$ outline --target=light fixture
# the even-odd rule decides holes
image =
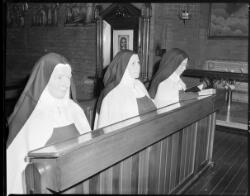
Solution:
[[[191,19],[191,14],[189,13],[189,9],[188,5],[184,7],[179,10],[179,15],[178,13],[179,20],[180,18],[183,22],[185,26],[186,21]]]

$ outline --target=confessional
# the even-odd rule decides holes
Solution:
[[[97,25],[97,78],[100,79],[103,77],[105,67],[110,63],[117,52],[120,51],[120,45],[121,38],[125,38],[127,41],[127,48],[139,54],[142,69],[141,72],[141,77],[144,81],[148,79],[148,71],[149,41],[150,29],[151,7],[151,3],[140,4],[140,8],[128,3],[115,3],[111,5],[111,6],[97,14],[96,13]]]

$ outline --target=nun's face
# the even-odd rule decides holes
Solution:
[[[185,58],[181,63],[177,69],[176,69],[175,73],[180,76],[185,70],[187,66],[187,64],[188,58]]]
[[[129,61],[128,70],[130,74],[133,78],[139,78],[140,72],[140,63],[138,55],[132,55]]]
[[[67,64],[57,64],[52,73],[50,79],[48,83],[48,89],[51,95],[57,98],[64,98],[70,87],[71,71],[71,69],[69,65]]]

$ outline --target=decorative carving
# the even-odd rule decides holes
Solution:
[[[57,26],[58,22],[58,10],[59,4],[53,4],[49,3],[51,4],[45,4],[41,5],[36,9],[35,10],[32,19],[32,26]]]
[[[100,5],[96,5],[95,8],[94,15],[94,19],[97,20],[99,19],[101,10],[102,10],[102,6]]]
[[[129,11],[126,9],[124,9],[126,8],[119,5],[115,11],[114,14],[116,17],[128,18],[131,17]]]
[[[84,22],[89,23],[93,22],[94,18],[94,13],[95,15],[94,10],[95,12],[95,7],[94,3],[87,3],[86,6],[87,7],[86,10],[86,21]]]
[[[141,14],[140,10],[139,10],[135,7],[128,3],[115,3],[113,4],[102,12],[102,14],[101,12],[102,18],[106,18],[104,19],[109,22],[111,20],[129,19],[133,18],[137,18],[139,14],[140,16]]]
[[[219,60],[207,60],[204,65],[203,68],[203,69],[215,71],[222,71],[236,73],[248,73],[248,63],[244,61],[237,61]]]
[[[151,3],[145,3],[145,7],[143,7],[142,12],[142,16],[145,18],[151,18],[152,14],[152,10]]]
[[[26,12],[28,8],[28,4],[20,3],[15,3],[11,4],[7,4],[7,27],[24,27],[25,23],[25,12]]]
[[[127,3],[115,3],[99,13],[99,9],[96,9],[95,19],[97,20],[97,77],[101,80],[103,76],[103,48],[104,50],[103,42],[104,44],[103,37],[103,19],[111,25],[113,29],[118,30],[129,30],[134,29],[134,39],[133,50],[138,53],[140,58],[141,64],[141,79],[144,81],[148,81],[148,75],[149,53],[149,45],[150,27],[150,23],[152,11],[151,3],[144,3],[142,8],[140,10],[131,4]],[[111,54],[113,54],[114,48],[112,48]],[[115,31],[110,35],[113,37]],[[104,49],[107,50],[107,48]]]
[[[71,3],[66,5],[65,16],[65,26],[82,26],[83,24],[87,24],[93,22],[94,18],[94,15],[95,7],[94,3]]]

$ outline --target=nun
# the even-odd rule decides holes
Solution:
[[[24,170],[27,164],[25,161],[25,157],[29,151],[69,139],[91,131],[90,126],[83,110],[76,102],[76,93],[71,75],[71,67],[66,59],[60,55],[55,53],[49,53],[39,59],[33,68],[31,75],[16,105],[13,112],[8,120],[9,128],[9,134],[7,142],[7,194],[21,194],[26,193],[26,187],[24,177]]]
[[[173,104],[178,103],[183,100],[192,99],[196,98],[200,95],[206,94],[208,92],[200,91],[205,87],[202,83],[194,89],[198,92],[186,92],[186,85],[180,77],[186,68],[188,63],[189,58],[186,52],[178,48],[173,48],[164,54],[160,62],[159,67],[152,79],[149,90],[149,93],[155,104],[157,108],[159,108]]]
[[[98,100],[96,108],[95,124],[94,125],[95,129],[107,126],[120,121],[137,116],[133,122],[141,121],[139,115],[155,110],[156,108],[147,91],[143,83],[138,79],[140,75],[140,63],[138,55],[129,50],[124,50],[117,53],[113,60],[108,67],[105,73],[103,81],[104,85],[104,88]]]

